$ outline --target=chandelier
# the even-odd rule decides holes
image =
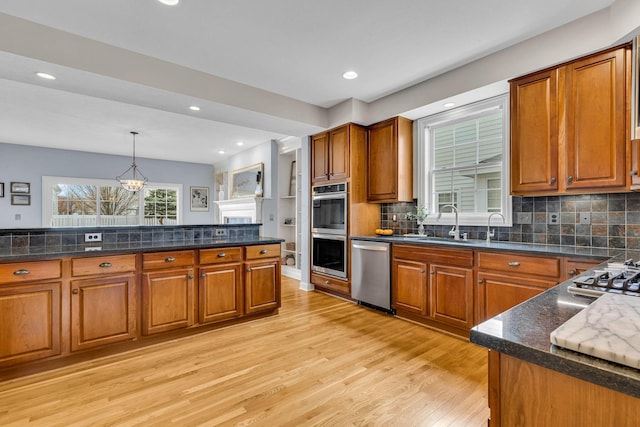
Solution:
[[[133,138],[133,161],[131,166],[124,172],[119,176],[116,177],[116,179],[122,186],[126,190],[132,192],[136,192],[142,189],[148,180],[139,170],[136,164],[135,155],[135,138],[138,133],[139,132],[131,131]],[[128,178],[124,177],[132,170],[132,178]]]

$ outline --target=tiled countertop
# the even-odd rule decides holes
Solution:
[[[566,290],[571,281],[566,281],[517,306],[474,327],[470,333],[470,341],[481,346],[587,381],[640,398],[640,370],[628,367],[551,345],[549,334],[594,301],[592,298],[573,295]],[[478,250],[515,251],[541,255],[549,255],[597,257],[606,257],[616,261],[623,261],[630,258],[640,260],[640,253],[636,251],[612,250],[569,246],[526,244],[519,243],[474,241],[458,242],[448,239],[436,239],[393,236],[352,236],[352,239],[383,241],[394,243],[446,246]]]
[[[0,262],[13,262],[25,260],[31,260],[53,258],[65,256],[94,256],[102,254],[110,255],[151,251],[180,250],[249,245],[280,243],[284,241],[280,238],[264,237],[245,237],[233,239],[222,239],[218,237],[209,239],[200,239],[196,241],[182,240],[170,242],[136,242],[96,244],[88,245],[83,243],[73,246],[46,247],[46,251],[31,251],[27,248],[10,253],[1,253]]]

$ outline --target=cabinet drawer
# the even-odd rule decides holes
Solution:
[[[556,278],[560,278],[561,265],[560,258],[531,256],[519,254],[478,252],[478,268],[481,270],[490,270],[506,272],[518,274],[529,274],[539,276],[544,276]]]
[[[420,245],[404,245],[394,244],[392,250],[394,258],[420,261],[424,261],[430,263],[451,265],[461,267],[473,267],[473,251],[470,249],[459,248],[453,249],[446,249]]]
[[[56,279],[61,277],[61,260],[50,260],[46,261],[20,262],[16,263],[0,264],[0,284],[5,284],[28,282],[39,280]]]
[[[200,250],[200,264],[216,264],[242,261],[242,247],[234,247],[232,248],[218,248],[206,249]]]
[[[259,259],[264,258],[279,257],[281,245],[279,244],[270,244],[268,245],[264,245],[248,246],[245,248],[246,252],[246,259]]]
[[[311,283],[312,283],[319,288],[324,289],[328,289],[345,295],[350,296],[350,282],[347,281],[314,274],[311,274]]]
[[[194,265],[194,251],[171,251],[167,252],[143,253],[143,270],[169,268],[175,267],[190,266]]]
[[[76,258],[72,259],[72,276],[82,276],[104,274],[109,274],[135,271],[135,254],[129,254],[125,255],[107,256],[83,258]]]

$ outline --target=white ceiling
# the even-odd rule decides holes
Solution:
[[[14,35],[42,47],[40,55],[27,48],[0,51],[0,142],[129,155],[131,150],[129,130],[139,130],[138,156],[212,164],[258,143],[290,135],[301,136],[318,131],[323,125],[309,116],[325,114],[333,106],[351,98],[369,103],[611,5],[615,0],[448,0],[323,0],[240,0],[236,1],[182,0],[178,6],[168,7],[155,0],[0,0],[0,12],[10,24],[16,17],[51,28],[50,38],[38,33]],[[199,81],[212,82],[211,88],[201,84],[202,96],[184,83],[179,90],[167,90],[169,83],[159,84],[152,68],[145,78],[128,78],[128,63],[111,64],[103,70],[88,70],[101,59],[91,57],[92,51],[72,36],[66,46],[46,46],[59,35],[54,29],[140,54],[161,60],[160,65],[173,64],[177,76],[188,76],[196,87]],[[54,81],[42,81],[34,76],[34,71],[49,71],[59,78]],[[272,114],[264,114],[267,109],[251,108],[251,99],[271,103]],[[341,78],[342,72],[355,69],[361,77],[350,82]],[[203,110],[194,114],[187,106],[197,103]],[[223,96],[230,101],[216,102],[216,96]],[[85,61],[86,67],[72,65]]]

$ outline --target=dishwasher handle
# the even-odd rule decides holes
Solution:
[[[358,249],[368,250],[373,251],[381,251],[385,252],[389,250],[388,249],[387,247],[375,246],[368,246],[364,245],[352,244],[352,247]]]

